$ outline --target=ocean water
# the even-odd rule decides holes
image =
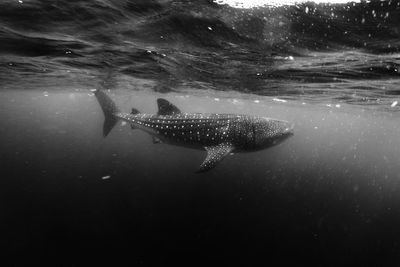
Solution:
[[[1,0],[0,5],[0,158],[2,175],[0,181],[0,242],[6,266],[27,266],[38,265],[65,266],[111,265],[118,266],[162,266],[167,265],[210,266],[400,266],[400,1],[377,1],[343,4],[316,4],[312,2],[292,5],[237,8],[208,1],[136,0],[51,1],[47,0]],[[144,113],[157,113],[156,98],[165,98],[185,112],[248,114],[286,120],[295,123],[294,136],[279,145],[262,151],[229,156],[212,170],[201,174],[195,173],[205,156],[206,152],[163,144],[154,144],[148,134],[119,123],[105,139],[102,134],[103,114],[90,89],[106,90],[122,111],[128,112],[134,107]]]

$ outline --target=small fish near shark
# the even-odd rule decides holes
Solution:
[[[248,152],[260,150],[273,146],[293,135],[293,124],[285,121],[262,117],[232,114],[213,114],[191,113],[183,113],[175,106],[165,99],[157,98],[158,110],[158,114],[144,114],[133,108],[130,114],[121,112],[117,107],[112,99],[102,90],[94,90],[94,93],[104,113],[105,117],[103,128],[103,134],[105,138],[119,120],[129,123],[133,129],[140,129],[152,135],[154,143],[165,143],[192,148],[203,149],[207,151],[207,155],[204,161],[200,166],[198,172],[204,172],[213,168],[228,155],[235,152]]]

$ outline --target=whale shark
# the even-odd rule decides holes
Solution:
[[[197,172],[206,172],[213,168],[227,156],[234,153],[241,153],[261,150],[278,144],[293,135],[293,125],[287,121],[263,117],[238,114],[216,114],[194,113],[183,113],[174,105],[167,100],[162,98],[157,98],[158,110],[157,114],[146,114],[140,112],[133,107],[130,113],[121,112],[114,102],[104,91],[96,89],[94,93],[106,118],[103,125],[103,136],[106,137],[118,121],[122,120],[131,125],[132,129],[139,129],[144,131],[151,135],[154,143],[163,143],[204,150],[208,153]]]

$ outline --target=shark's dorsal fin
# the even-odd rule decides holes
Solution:
[[[133,115],[141,113],[137,110],[138,109],[133,108],[132,107],[131,114]]]
[[[181,112],[176,106],[172,104],[168,101],[167,100],[162,98],[158,98],[157,101],[158,107],[158,111],[157,115],[173,115],[181,113]]]
[[[205,147],[205,148],[207,152],[207,156],[197,172],[204,172],[209,170],[213,168],[226,156],[231,152],[232,152],[234,148],[232,144],[228,143],[222,143],[220,144],[215,146]]]

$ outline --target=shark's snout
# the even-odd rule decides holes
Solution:
[[[290,122],[286,121],[280,121],[280,131],[279,131],[281,136],[285,136],[286,137],[290,136],[294,134],[294,124]]]
[[[285,125],[285,129],[284,127],[283,133],[287,135],[293,135],[294,133],[294,124],[292,123],[286,122]]]

